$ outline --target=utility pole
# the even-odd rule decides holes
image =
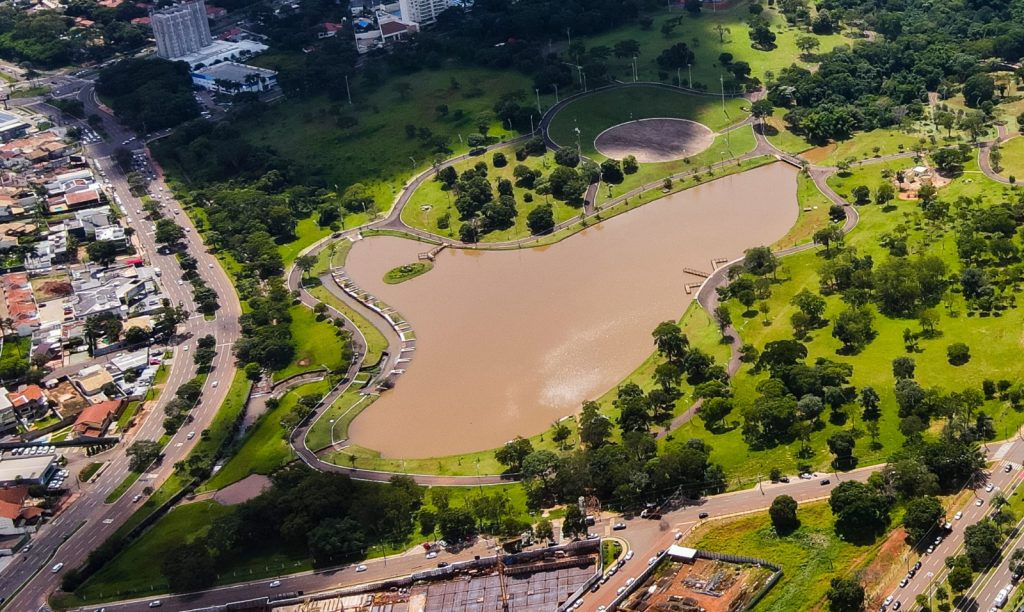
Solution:
[[[681,87],[681,68],[677,67],[677,86]]]
[[[567,27],[566,32],[567,32],[568,44],[571,48],[572,41],[571,40],[571,28]]]
[[[692,81],[692,63],[688,63],[688,85],[691,90],[693,88]]]
[[[581,75],[582,75],[584,91],[585,93],[587,92],[586,75],[581,71]]]
[[[538,113],[541,114],[542,112],[540,100],[539,95],[539,88],[535,88],[537,107]]]
[[[724,85],[724,76],[720,74],[721,99],[722,107],[723,112],[725,112],[725,108]]]
[[[758,486],[760,490],[762,495],[765,495],[763,488],[761,477],[761,476],[758,472],[757,476],[758,482]]]
[[[559,101],[558,89],[557,84],[553,84],[555,96],[556,100],[555,101],[556,105]]]
[[[349,86],[349,81],[347,73],[344,77],[345,78],[346,90],[347,94],[348,102],[350,106],[353,105],[351,94]]]
[[[632,65],[633,71],[633,82],[637,82],[638,79],[637,74],[637,62],[636,64],[637,58],[635,54],[633,57]]]

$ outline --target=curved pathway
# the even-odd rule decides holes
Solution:
[[[542,238],[534,236],[482,245],[463,243],[408,226],[401,219],[401,215],[416,189],[441,169],[471,158],[468,153],[451,159],[414,177],[396,197],[393,208],[384,219],[344,232],[341,237],[350,239],[358,237],[363,229],[383,229],[397,231],[434,245],[445,244],[454,248],[483,248],[492,250],[530,246]],[[756,120],[749,117],[726,128],[721,134],[754,124],[755,148],[749,152],[703,168],[713,170],[758,157],[769,156],[802,169],[830,201],[843,207],[846,216],[842,229],[844,235],[853,230],[859,222],[858,210],[828,186],[827,179],[838,170],[834,167],[810,165],[805,159],[782,151],[769,142],[757,127]],[[304,443],[308,429],[349,386],[365,352],[365,343],[350,368],[350,374],[317,408],[307,421],[295,431],[291,438],[291,444],[302,460],[315,469],[343,473],[360,480],[384,481],[401,472],[378,471],[335,465],[322,460]],[[651,190],[661,188],[662,179],[641,186],[597,206],[592,203],[598,187],[593,184],[587,193],[589,202],[582,215],[556,225],[554,233],[582,223],[598,222],[600,212]],[[470,486],[508,482],[516,475],[450,476],[406,473],[423,486]],[[677,90],[681,88],[658,83],[616,84],[562,99],[546,111],[538,126],[548,147],[556,150],[560,146],[550,138],[548,131],[552,118],[567,105],[578,99],[611,89],[641,86],[655,86]],[[743,261],[739,259],[723,265],[704,281],[694,298],[710,316],[719,303],[717,289],[728,283],[728,270]],[[730,357],[726,370],[731,378],[740,368],[739,352],[742,342],[737,330],[731,325],[725,328],[724,335],[730,338]],[[312,307],[319,301],[301,287],[301,277],[293,266],[288,275],[290,289],[299,291],[303,304]],[[701,405],[698,401],[674,419],[658,437],[663,437],[692,418]],[[915,152],[903,152],[854,162],[854,167],[916,156]],[[784,257],[816,248],[816,243],[809,242],[775,252],[777,257]],[[336,237],[328,237],[308,247],[301,253],[315,255]],[[530,134],[485,147],[485,152],[526,140]],[[681,180],[703,172],[694,169],[671,176],[672,180]],[[345,321],[346,328],[355,329],[354,324],[332,308],[328,309],[332,315]],[[367,318],[388,337],[389,328],[374,317]],[[746,97],[755,101],[762,92],[753,92]],[[391,372],[386,363],[381,372]],[[1006,137],[1002,128],[1000,137]]]
[[[990,159],[990,155],[993,147],[1017,136],[1009,134],[1005,125],[997,125],[997,136],[995,140],[985,143],[980,147],[978,159],[980,169],[985,176],[994,181],[1008,185],[1012,183],[1009,180],[998,173],[993,169]]]

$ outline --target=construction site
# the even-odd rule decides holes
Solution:
[[[437,611],[454,612],[553,612],[600,575],[599,540],[577,542],[567,546],[476,560],[422,573],[358,590],[351,589],[333,594],[326,594],[300,602],[279,602],[288,604],[273,609],[280,612],[419,612]]]
[[[773,564],[761,561],[673,547],[685,553],[679,554],[665,554],[645,579],[638,581],[626,599],[619,605],[617,609],[641,612],[739,612],[751,608],[772,585],[781,573]]]

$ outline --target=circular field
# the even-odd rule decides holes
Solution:
[[[672,161],[697,154],[708,148],[714,140],[714,134],[710,129],[699,123],[685,119],[667,118],[654,118],[631,121],[613,126],[600,133],[594,140],[595,149],[604,156],[619,160],[631,154],[640,162],[644,163]]]

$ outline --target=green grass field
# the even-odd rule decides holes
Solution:
[[[302,385],[292,390],[282,397],[278,408],[263,415],[252,428],[239,449],[218,472],[205,484],[204,489],[220,489],[253,473],[268,474],[287,463],[292,457],[292,451],[287,442],[284,428],[281,424],[281,419],[292,410],[303,395],[312,394],[326,394],[330,388],[330,382],[326,380]]]
[[[850,159],[858,161],[871,159],[875,157],[913,151],[914,145],[927,144],[927,139],[917,132],[907,132],[896,130],[888,130],[880,129],[867,132],[857,133],[849,139],[836,142],[804,152],[803,157],[816,164],[834,166],[841,161]],[[925,143],[920,142],[925,139]]]
[[[608,90],[581,98],[567,105],[553,118],[549,127],[549,136],[561,146],[573,146],[577,144],[575,128],[579,127],[579,144],[584,155],[598,160],[603,159],[594,148],[594,139],[605,129],[634,119],[655,118],[680,118],[693,120],[703,124],[712,130],[717,131],[743,120],[748,115],[742,109],[749,103],[739,98],[728,98],[723,105],[721,100],[715,97],[690,95],[680,91],[657,87],[645,87],[640,86]]]
[[[306,443],[309,448],[316,450],[327,446],[334,441],[346,439],[349,426],[354,418],[373,403],[378,396],[374,395],[365,396],[360,394],[354,386],[328,408],[310,429],[307,435]]]
[[[662,70],[655,60],[662,51],[679,42],[685,42],[696,55],[692,67],[692,78],[695,88],[702,84],[713,94],[719,91],[719,76],[725,72],[718,59],[721,52],[732,53],[734,61],[745,61],[749,63],[754,77],[764,80],[766,71],[778,72],[779,68],[793,63],[809,65],[800,59],[800,52],[795,43],[798,36],[810,34],[805,29],[790,26],[769,5],[763,13],[771,20],[772,31],[777,34],[776,47],[768,52],[752,48],[749,36],[747,3],[741,2],[730,9],[716,12],[706,7],[696,19],[677,9],[669,12],[652,13],[653,25],[648,31],[637,24],[626,26],[598,36],[584,38],[587,48],[602,46],[613,48],[616,42],[632,39],[640,42],[641,51],[637,59],[637,72],[640,80],[658,81]],[[611,56],[608,61],[609,74],[622,80],[631,80],[631,58],[618,58]],[[838,46],[855,42],[840,35],[817,36],[820,44],[818,53],[824,53]],[[681,23],[668,37],[661,34],[662,23],[683,16]],[[683,84],[687,86],[689,78],[686,67],[677,72]],[[676,79],[676,70],[666,74],[665,82]],[[721,36],[717,28],[722,27]]]
[[[880,544],[860,546],[845,542],[835,534],[832,514],[826,501],[800,505],[797,514],[802,526],[784,538],[777,535],[766,512],[720,522],[715,520],[686,539],[690,546],[716,552],[755,557],[771,561],[783,568],[783,576],[758,604],[755,610],[787,612],[793,610],[811,610],[828,608],[823,602],[831,578],[848,575],[868,565],[879,551]]]
[[[345,365],[342,352],[344,347],[344,342],[336,333],[336,327],[328,322],[316,320],[316,316],[310,308],[300,304],[291,307],[289,311],[292,317],[291,330],[296,350],[295,357],[289,366],[275,373],[275,379],[283,379],[291,375],[323,367],[333,370]]]
[[[1002,157],[1000,165],[1002,166],[1001,175],[1007,177],[1011,176],[1024,178],[1024,137],[1017,137],[1009,140],[1000,146],[1000,150]]]
[[[409,177],[429,167],[433,152],[417,138],[407,138],[405,125],[429,129],[433,134],[446,137],[454,154],[467,152],[466,138],[477,130],[477,119],[483,114],[492,114],[489,135],[504,139],[515,135],[504,129],[493,115],[492,106],[502,94],[516,91],[533,92],[529,79],[519,72],[453,67],[440,71],[421,71],[414,76],[389,79],[384,85],[372,91],[364,88],[358,80],[353,80],[353,96],[357,103],[354,107],[322,97],[289,97],[258,119],[240,125],[247,139],[258,144],[269,146],[308,174],[307,183],[313,180],[341,187],[360,181],[373,189],[378,208],[382,211],[389,209],[395,196]],[[261,58],[261,63],[273,67],[293,59],[288,56],[277,55]],[[337,127],[338,115],[354,118],[359,123],[350,128]],[[411,89],[403,97],[396,88],[396,83],[406,83]],[[448,105],[449,113],[442,117],[435,109],[440,104]],[[346,227],[352,227],[358,220],[346,220]]]
[[[364,317],[349,307],[324,287],[319,286],[309,289],[310,293],[319,300],[327,304],[340,312],[356,325],[365,338],[367,346],[364,363],[368,365],[377,364],[382,354],[387,348],[388,344],[387,340],[379,330]]]
[[[447,237],[458,237],[460,225],[459,213],[454,204],[454,194],[442,190],[440,181],[427,180],[418,188],[402,212],[402,220],[410,226]],[[549,196],[541,196],[530,190],[516,187],[514,191],[518,213],[513,226],[507,229],[492,231],[482,236],[481,242],[504,241],[531,235],[526,223],[528,214],[535,208],[548,202],[553,205],[554,221],[558,223],[580,214],[581,210]],[[553,159],[553,153],[549,152],[542,156],[532,156],[521,162],[516,161],[513,146],[497,149],[509,160],[506,166],[496,169],[492,163],[494,151],[479,157],[473,157],[454,166],[459,173],[471,168],[481,160],[488,164],[488,180],[494,185],[500,177],[515,182],[513,175],[515,166],[522,164],[547,176],[557,167]],[[451,222],[448,230],[438,228],[438,219],[447,214]],[[533,202],[526,202],[527,193]]]
[[[810,178],[801,172],[797,176],[799,213],[797,221],[787,234],[772,245],[773,249],[782,249],[787,248],[811,241],[815,231],[830,224],[828,212],[832,202],[821,192]]]

